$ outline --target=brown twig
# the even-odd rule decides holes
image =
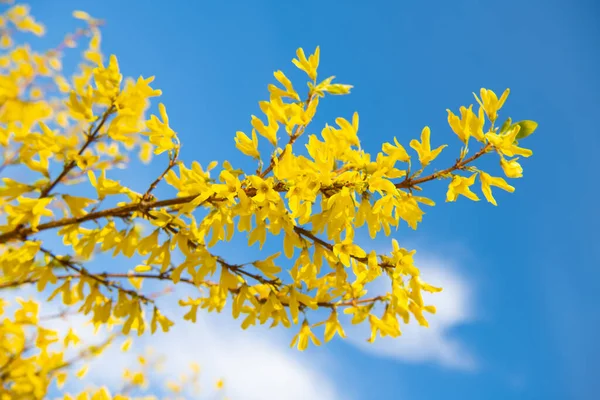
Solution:
[[[84,152],[98,137],[100,131],[109,117],[115,110],[114,105],[111,105],[102,115],[98,124],[94,129],[92,124],[90,125],[86,140],[78,152],[78,156],[81,156]],[[60,182],[77,164],[76,160],[72,160],[65,164],[61,173],[42,190],[39,197],[40,199],[47,197],[50,193]]]
[[[9,166],[17,160],[19,156],[19,153],[20,149],[17,149],[13,155],[9,157],[4,159],[4,160],[0,166],[0,174]]]
[[[184,197],[165,200],[141,204],[136,202],[121,206],[90,213],[83,216],[66,218],[45,223],[38,225],[36,229],[29,227],[23,227],[15,229],[11,231],[0,234],[0,244],[16,239],[21,239],[30,235],[33,233],[66,226],[109,217],[120,217],[125,216],[137,211],[144,210],[148,210],[156,208],[185,204],[195,199],[198,195],[197,194]]]
[[[120,279],[139,278],[173,282],[171,276],[163,274],[137,273],[100,273],[99,276],[112,279]],[[317,302],[317,305],[323,307],[344,307],[355,306],[358,304],[372,303],[383,300],[386,296],[374,296],[376,297],[358,300],[352,300],[338,303],[334,302]],[[195,287],[202,286],[210,287],[219,285],[218,283],[210,281],[195,282],[191,279],[181,277],[180,281]],[[0,290],[11,287],[15,287],[25,284],[32,284],[37,282],[37,277],[32,279],[15,283],[4,284],[0,284]],[[64,275],[56,276],[56,280],[77,279],[86,277],[88,275],[78,274]],[[230,293],[235,294],[239,292],[240,287],[229,289]],[[262,302],[267,301],[261,299],[257,296],[257,301]],[[281,303],[285,306],[290,306],[286,303]]]
[[[143,201],[149,201],[152,197],[151,193],[164,178],[169,171],[177,165],[178,154],[178,150],[176,149],[173,155],[169,157],[169,161],[168,165],[165,169],[151,184],[145,193],[142,197]]]
[[[270,280],[263,277],[259,275],[251,273],[245,270],[242,265],[237,265],[231,264],[227,262],[222,258],[218,256],[212,254],[202,245],[188,238],[187,243],[189,247],[195,249],[201,246],[205,248],[205,251],[215,258],[220,265],[225,268],[238,275],[243,275],[251,278],[261,283],[279,287],[282,283],[278,280]],[[175,234],[179,233],[179,229],[171,223],[167,223],[163,228],[169,232]],[[151,219],[155,219],[155,217],[149,213],[144,214]]]
[[[281,154],[276,157],[272,157],[269,164],[265,170],[258,175],[263,178],[270,173],[273,169],[275,165],[276,160],[280,161],[283,156],[284,156],[286,151],[287,144],[283,149]],[[290,136],[287,145],[293,145],[296,140],[301,136],[306,129],[307,125],[299,125]],[[305,108],[308,109],[309,106],[315,95],[311,94],[306,102]]]
[[[330,243],[318,237],[313,233],[309,230],[295,225],[294,229],[299,235],[303,236],[333,252],[334,246]],[[350,254],[350,257],[359,262],[364,264],[368,263],[368,257],[360,257]],[[389,263],[383,262],[379,262],[378,265],[385,269],[395,268],[395,265]]]
[[[115,289],[128,295],[139,299],[146,304],[149,303],[154,303],[154,300],[147,297],[133,290],[126,289],[112,282],[106,280],[103,275],[94,274],[87,271],[83,266],[79,266],[74,262],[69,260],[65,260],[46,249],[40,248],[41,251],[66,268],[76,272],[83,277],[86,277],[96,281],[110,290]]]
[[[21,226],[17,227],[11,231],[0,234],[0,244],[17,239],[22,240],[31,234],[51,229],[59,228],[70,225],[77,224],[99,219],[113,217],[122,217],[130,215],[135,212],[140,212],[145,213],[150,210],[159,208],[175,206],[187,204],[197,198],[201,194],[192,195],[164,200],[149,202],[136,202],[100,211],[95,211],[79,217],[71,217],[40,224],[35,229],[31,227]],[[215,203],[228,200],[213,195],[200,205],[207,203]],[[246,188],[245,191],[249,197],[253,197],[256,193],[256,188]],[[283,184],[277,184],[273,189],[279,192],[288,191]],[[331,187],[323,187],[321,191],[326,191],[338,187],[335,185]]]
[[[463,160],[459,160],[452,166],[446,169],[439,171],[427,176],[420,178],[416,179],[412,179],[408,177],[403,181],[395,185],[398,188],[410,188],[426,182],[434,180],[442,176],[463,168],[468,164],[474,161],[480,157],[487,152],[491,148],[491,144],[488,143],[472,156],[468,158]]]

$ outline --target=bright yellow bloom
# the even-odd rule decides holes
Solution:
[[[410,146],[418,153],[419,159],[423,167],[427,166],[428,164],[436,158],[447,145],[443,145],[431,151],[430,138],[430,129],[427,125],[422,131],[421,136],[421,142],[414,139],[410,142]]]
[[[251,117],[251,123],[254,128],[274,146],[277,146],[277,133],[279,128],[279,124],[271,112],[267,113],[268,123],[266,127],[262,120],[253,115]]]
[[[320,325],[324,323],[325,325],[325,331],[324,338],[325,342],[329,342],[335,335],[337,333],[341,338],[345,338],[346,335],[338,319],[337,311],[331,313],[329,318],[325,321],[315,325]]]
[[[153,316],[151,323],[151,332],[155,333],[159,325],[163,332],[168,332],[170,328],[175,324],[161,313],[158,309],[154,309]]]
[[[505,190],[512,193],[515,189],[514,187],[509,185],[503,178],[497,177],[493,177],[488,174],[484,172],[480,172],[480,178],[482,187],[482,191],[486,199],[491,203],[496,206],[497,205],[496,201],[492,195],[491,186],[495,186]]]
[[[273,183],[271,178],[265,180],[255,175],[253,175],[248,177],[252,185],[256,190],[256,195],[252,198],[255,203],[261,204],[267,201],[273,202],[277,202],[282,199],[279,194],[274,190],[272,185]]]
[[[133,341],[131,337],[129,337],[122,343],[121,348],[120,348],[122,352],[127,352],[130,348]]]
[[[497,119],[497,111],[502,107],[508,96],[511,91],[507,88],[504,92],[499,100],[497,96],[492,90],[481,88],[480,93],[481,99],[474,93],[475,98],[480,105],[485,111],[490,121],[493,122]]]
[[[271,84],[268,87],[271,94],[280,97],[288,97],[293,99],[297,101],[301,101],[299,96],[294,89],[292,83],[281,70],[274,72],[274,77],[285,87],[285,91]]]
[[[86,21],[88,21],[92,19],[90,15],[86,12],[77,10],[72,12],[72,14],[74,18],[80,19]]]
[[[62,197],[71,212],[72,216],[79,217],[86,214],[85,208],[92,204],[96,202],[96,200],[86,198],[82,197],[78,197],[72,196],[66,194],[62,196]]]
[[[366,306],[358,306],[356,307],[347,308],[344,310],[344,314],[352,314],[353,317],[351,321],[352,324],[358,324],[362,322],[367,319],[368,316],[369,318],[371,308]]]
[[[314,54],[309,56],[308,60],[302,48],[298,48],[296,54],[298,58],[291,61],[295,64],[294,65],[303,71],[309,76],[311,80],[315,81],[317,77],[317,71],[319,64],[320,54],[320,50],[319,46],[317,46]]]
[[[506,176],[510,178],[519,178],[523,176],[523,170],[521,166],[517,161],[518,157],[511,160],[507,160],[503,158],[500,159],[501,166]]]
[[[329,342],[334,337],[336,333],[342,338],[346,338],[346,334],[339,321],[337,311],[334,310],[325,321],[320,322],[314,326],[319,326],[325,324],[325,337],[324,335],[325,342]]]
[[[76,345],[81,342],[80,338],[78,337],[72,328],[69,328],[67,335],[65,336],[63,340],[65,348],[71,344]]]
[[[446,202],[455,202],[459,195],[462,195],[474,201],[478,201],[479,199],[477,195],[470,190],[470,186],[474,184],[477,175],[476,173],[467,178],[457,175],[454,176],[448,188]]]
[[[108,195],[113,195],[125,192],[125,190],[118,181],[111,180],[106,178],[106,171],[103,169],[100,175],[97,179],[93,171],[88,171],[88,177],[90,182],[92,186],[96,188],[99,200],[103,199]]]
[[[351,239],[346,239],[340,243],[336,244],[333,249],[334,254],[338,257],[342,264],[346,266],[350,266],[352,257],[356,257],[361,258],[366,257],[366,252],[361,248],[357,245],[353,243]]]
[[[394,141],[395,145],[388,143],[384,143],[382,146],[382,151],[387,154],[390,158],[404,162],[408,162],[410,159],[410,157],[403,146],[399,143],[395,136]]]
[[[447,109],[448,115],[448,122],[453,131],[457,134],[461,141],[466,144],[471,136],[475,137],[479,142],[484,140],[483,128],[485,121],[483,114],[483,108],[480,107],[478,116],[472,110],[472,104],[468,109],[462,105],[460,108],[461,117],[456,116],[451,110]]]
[[[321,343],[314,334],[311,330],[309,323],[305,320],[303,323],[299,333],[295,335],[289,347],[293,347],[297,344],[298,350],[303,351],[308,347],[309,339],[311,340],[314,345],[319,346]]]
[[[80,379],[84,378],[88,371],[89,367],[89,365],[85,364],[82,368],[77,371],[75,375]]]
[[[252,133],[252,139],[249,138],[244,132],[238,131],[235,138],[236,148],[244,154],[252,157],[258,159],[260,158],[260,154],[258,150],[258,141],[256,132],[253,128]]]
[[[156,146],[154,153],[158,155],[163,152],[171,150],[177,147],[176,134],[169,126],[169,120],[164,103],[159,103],[159,111],[162,121],[154,115],[145,123],[149,131],[144,133],[149,136],[149,141]]]
[[[270,279],[276,279],[276,275],[281,271],[281,268],[275,265],[274,260],[282,254],[279,252],[270,256],[264,260],[254,262],[253,265],[262,272]]]
[[[515,145],[516,137],[520,131],[520,127],[521,126],[517,125],[505,133],[500,135],[490,132],[485,135],[486,139],[501,153],[507,156],[511,157],[517,155],[521,155],[525,157],[528,157],[532,155],[532,151],[528,149],[522,148]]]
[[[28,222],[33,228],[37,227],[43,217],[49,217],[53,216],[53,212],[48,207],[53,199],[49,198],[35,199],[22,196],[17,197],[18,204],[14,205],[10,204],[5,205],[6,216],[10,226],[16,226],[22,223]]]
[[[392,337],[397,337],[401,335],[401,333],[398,320],[396,315],[388,310],[387,309],[381,319],[373,315],[369,315],[369,321],[371,328],[371,335],[367,342],[374,342],[378,332],[381,337],[391,336]]]

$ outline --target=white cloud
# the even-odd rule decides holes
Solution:
[[[383,357],[396,359],[408,362],[430,362],[439,364],[446,367],[467,370],[474,370],[477,366],[476,359],[468,347],[457,338],[452,335],[453,328],[472,321],[474,317],[472,286],[456,269],[453,265],[445,261],[431,259],[418,261],[421,275],[425,281],[435,286],[442,286],[444,291],[434,294],[424,293],[424,300],[426,304],[433,304],[438,308],[435,315],[426,314],[430,326],[427,328],[419,326],[413,318],[409,325],[401,325],[402,335],[398,338],[379,338],[373,343],[368,343],[365,339],[371,336],[367,324],[349,329],[349,340],[360,349],[368,353]]]
[[[202,371],[204,388],[211,388],[217,379],[224,377],[227,393],[231,398],[256,399],[276,399],[295,400],[316,398],[321,399],[337,399],[336,391],[331,381],[324,375],[324,371],[315,366],[320,364],[319,360],[289,348],[289,342],[276,332],[262,329],[244,331],[229,320],[229,315],[200,315],[196,325],[182,322],[160,340],[159,344],[153,343],[157,351],[168,355],[166,370],[175,377],[186,372],[190,362],[196,361],[203,367]]]
[[[74,392],[90,385],[95,386],[105,385],[115,391],[122,385],[121,375],[124,368],[135,367],[135,355],[143,353],[144,349],[151,347],[155,355],[166,355],[163,371],[156,375],[155,391],[164,389],[162,384],[169,380],[177,381],[181,375],[190,373],[190,364],[196,361],[201,367],[202,398],[213,398],[216,380],[224,378],[227,397],[251,400],[290,400],[311,399],[334,400],[340,397],[334,384],[328,376],[324,367],[329,362],[317,354],[290,349],[288,339],[280,329],[271,330],[260,328],[243,331],[226,310],[223,315],[198,312],[198,321],[193,324],[176,317],[176,326],[167,334],[158,334],[134,339],[134,345],[128,353],[120,352],[120,346],[116,343],[91,364],[88,374],[82,382],[73,381],[65,387],[69,391]],[[76,315],[49,321],[44,325],[65,334],[71,326],[85,343],[99,343],[107,337],[105,332],[94,333],[93,327],[86,323],[87,319],[81,315]],[[60,302],[42,302],[41,315],[55,315],[61,311]],[[165,301],[162,308],[164,314],[180,314],[180,308],[174,304],[175,295],[172,300]],[[39,301],[42,297],[28,287],[13,293],[24,298],[33,297]]]

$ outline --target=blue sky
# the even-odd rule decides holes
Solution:
[[[334,342],[323,349],[296,355],[307,362],[327,358],[326,379],[345,398],[366,399],[406,398],[421,400],[445,398],[478,399],[591,399],[600,389],[596,371],[600,370],[600,312],[600,246],[596,246],[599,211],[592,201],[599,193],[594,172],[599,145],[597,117],[600,106],[600,24],[600,7],[593,1],[528,1],[376,2],[243,2],[86,1],[64,0],[59,2],[30,1],[33,14],[48,26],[47,43],[57,43],[75,23],[69,14],[76,8],[108,21],[103,30],[103,51],[117,54],[124,75],[155,75],[173,126],[183,142],[182,158],[188,163],[195,159],[205,165],[212,160],[229,160],[241,166],[248,165],[235,148],[233,138],[236,130],[250,131],[250,114],[259,112],[257,102],[267,97],[266,85],[273,82],[272,72],[281,68],[298,82],[302,77],[290,62],[298,46],[310,50],[321,45],[321,76],[337,75],[339,81],[356,86],[350,96],[325,99],[311,133],[318,133],[323,124],[340,116],[350,118],[354,111],[360,112],[360,136],[364,147],[375,152],[395,135],[405,145],[429,124],[433,143],[453,143],[441,161],[451,162],[457,153],[457,141],[446,122],[446,110],[473,103],[472,92],[484,86],[499,92],[509,86],[512,93],[500,116],[539,121],[539,129],[522,144],[535,152],[533,157],[523,162],[524,178],[514,181],[515,194],[497,193],[498,206],[461,200],[456,203],[443,203],[444,184],[433,183],[430,190],[438,205],[429,211],[417,232],[404,228],[394,235],[404,246],[416,248],[423,260],[460,277],[469,288],[468,317],[454,319],[443,332],[477,360],[477,367],[467,370],[431,359],[409,361],[403,356],[384,357],[348,343]],[[160,162],[145,174],[162,169]]]

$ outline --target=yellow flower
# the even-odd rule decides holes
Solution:
[[[384,143],[382,146],[382,151],[386,153],[388,156],[394,160],[398,160],[404,162],[408,162],[410,159],[410,157],[402,145],[398,141],[395,136],[394,139],[395,146],[389,143]]]
[[[75,375],[77,376],[77,378],[81,379],[87,374],[89,366],[88,365],[84,365],[81,369],[77,371]]]
[[[519,178],[523,176],[523,170],[521,166],[517,161],[518,157],[511,160],[507,160],[503,158],[500,159],[501,166],[506,176],[510,178]]]
[[[252,114],[251,118],[251,123],[254,128],[274,146],[277,146],[277,132],[279,128],[279,124],[271,112],[267,112],[268,124],[266,127],[262,120]]]
[[[77,197],[64,194],[62,197],[71,212],[72,216],[78,217],[82,216],[86,214],[85,208],[92,204],[96,202],[96,200],[86,198],[82,197]]]
[[[285,75],[282,71],[278,70],[278,71],[274,72],[274,77],[285,87],[285,91],[279,88],[274,85],[269,85],[269,91],[274,95],[281,97],[289,97],[297,101],[300,101],[300,97],[295,91],[291,82]]]
[[[324,338],[325,342],[329,342],[335,335],[337,333],[341,338],[345,338],[346,335],[338,319],[338,315],[336,311],[333,311],[330,315],[330,317],[325,321],[315,324],[315,326],[319,326],[325,324],[325,331]]]
[[[83,20],[88,21],[92,19],[90,15],[86,12],[77,10],[72,12],[73,17],[79,19]]]
[[[122,343],[121,347],[121,351],[123,352],[127,352],[131,346],[131,345],[133,341],[131,337],[129,337]]]
[[[291,61],[295,64],[294,65],[303,71],[315,82],[317,75],[317,69],[319,64],[320,54],[320,50],[319,46],[317,46],[314,54],[309,56],[308,60],[302,48],[298,48],[296,53],[298,58]]]
[[[54,215],[51,209],[46,209],[54,199],[50,198],[34,199],[22,196],[18,196],[16,205],[8,204],[5,207],[7,219],[10,226],[16,226],[28,221],[32,228],[36,228],[40,223],[41,219],[44,217],[50,217]]]
[[[64,345],[66,348],[70,344],[76,345],[81,342],[80,338],[76,335],[72,328],[69,328],[67,335],[64,338]]]
[[[297,344],[298,350],[303,351],[308,347],[309,339],[316,345],[319,346],[321,343],[312,332],[308,323],[309,322],[305,320],[303,323],[299,333],[295,335],[289,347],[293,347]]]
[[[456,116],[451,110],[447,109],[448,115],[448,122],[453,131],[455,132],[463,143],[467,144],[470,137],[471,136],[475,137],[479,142],[484,140],[483,128],[485,121],[483,115],[483,108],[480,107],[478,117],[472,110],[472,104],[468,109],[462,105],[460,108],[461,117]]]
[[[177,147],[177,140],[176,133],[170,128],[168,115],[166,111],[166,108],[163,103],[159,103],[159,112],[162,119],[162,123],[157,116],[151,115],[150,120],[146,121],[147,132],[142,132],[146,135],[148,135],[150,143],[156,146],[154,154],[160,154],[166,151],[169,151]]]
[[[253,128],[252,133],[252,140],[244,133],[237,130],[235,139],[236,147],[239,150],[244,154],[252,157],[258,159],[260,158],[260,154],[258,150],[258,141],[256,132]]]
[[[474,93],[475,98],[480,105],[485,111],[490,121],[493,122],[497,119],[497,111],[502,107],[508,96],[511,90],[507,88],[503,93],[499,100],[497,96],[492,90],[481,88],[480,93],[481,99]]]
[[[266,201],[277,202],[281,199],[279,194],[273,189],[272,184],[272,179],[265,180],[255,175],[253,175],[248,177],[251,183],[252,187],[256,189],[256,193],[253,199],[254,202],[260,204],[264,203]]]
[[[482,186],[482,191],[485,197],[488,201],[494,205],[498,205],[497,204],[492,194],[491,186],[495,186],[505,190],[509,192],[514,192],[515,188],[509,185],[503,178],[497,177],[493,177],[488,174],[484,172],[480,172],[480,178]]]
[[[459,195],[462,195],[474,201],[478,201],[479,199],[476,194],[471,191],[469,187],[474,184],[475,180],[477,174],[475,172],[471,177],[467,178],[461,176],[455,175],[448,188],[446,202],[455,202]]]
[[[334,245],[333,252],[345,266],[350,266],[350,262],[352,257],[362,258],[366,257],[366,252],[356,244],[352,243],[352,240],[346,239],[340,243]]]
[[[159,325],[160,326],[163,332],[168,332],[171,326],[175,324],[163,315],[161,313],[158,309],[154,309],[153,316],[151,323],[151,331],[152,333],[156,332],[156,331]]]
[[[391,336],[392,337],[397,337],[401,335],[399,324],[397,317],[395,314],[387,309],[381,319],[373,315],[369,315],[369,321],[371,328],[371,337],[366,341],[373,343],[376,338],[378,332],[381,337]]]
[[[507,156],[511,157],[517,155],[521,155],[525,157],[529,157],[533,154],[531,150],[523,148],[521,148],[514,144],[517,136],[520,130],[520,126],[517,125],[504,134],[500,135],[491,132],[485,135],[489,142],[501,153]]]
[[[427,165],[437,157],[446,146],[446,145],[440,146],[434,150],[431,150],[430,139],[430,129],[427,125],[422,131],[421,136],[421,142],[414,139],[410,142],[410,146],[418,153],[419,159],[423,167]]]
[[[274,260],[281,255],[281,251],[268,257],[267,259],[254,262],[253,265],[258,269],[270,279],[276,279],[276,275],[281,271],[281,268],[275,265]]]
[[[362,322],[369,317],[371,309],[371,307],[367,306],[355,306],[357,307],[347,308],[344,310],[344,314],[352,314],[353,317],[351,321],[352,324],[358,324]]]
[[[118,181],[111,180],[106,178],[106,171],[102,170],[100,175],[97,179],[94,172],[90,170],[88,173],[88,177],[90,182],[93,187],[95,187],[98,195],[98,199],[100,200],[104,199],[107,195],[114,195],[119,194],[124,192],[125,190]]]

